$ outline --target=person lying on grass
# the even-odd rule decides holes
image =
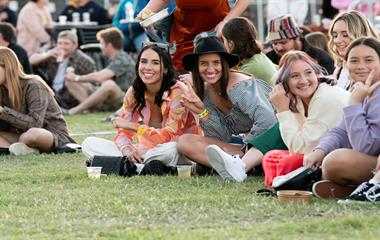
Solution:
[[[304,165],[308,167],[317,167],[321,166],[323,180],[318,182],[313,185],[313,191],[316,196],[323,198],[342,198],[346,197],[360,184],[369,180],[372,176],[371,172],[376,166],[376,161],[377,157],[380,153],[380,87],[380,42],[372,38],[361,38],[352,42],[347,51],[346,60],[350,78],[354,83],[348,106],[343,109],[343,118],[342,122],[325,136],[311,153],[304,156]]]
[[[0,148],[8,148],[11,153],[17,155],[42,152],[52,152],[54,149],[67,143],[74,143],[73,139],[69,137],[67,126],[60,109],[54,97],[54,93],[39,76],[25,74],[14,52],[8,48],[0,47]]]
[[[312,58],[304,52],[300,51],[290,51],[283,56],[280,61],[278,74],[275,76],[276,84],[270,94],[271,101],[276,110],[278,122],[272,128],[248,142],[249,151],[240,159],[239,157],[234,157],[226,153],[216,146],[210,146],[207,150],[207,155],[211,164],[219,172],[226,172],[233,177],[240,173],[242,174],[261,164],[264,154],[268,153],[266,157],[277,152],[272,150],[287,150],[292,153],[304,154],[310,152],[318,143],[321,138],[331,129],[338,125],[342,118],[343,109],[348,103],[350,93],[334,85],[336,83],[331,79],[326,77],[327,71],[314,62]],[[292,161],[293,170],[302,166],[302,155],[297,164],[295,163],[296,159],[289,156],[282,161]],[[271,182],[266,179],[266,185],[271,186]]]
[[[88,138],[83,143],[83,152],[89,156],[95,155],[114,156],[127,156],[128,160],[134,163],[146,163],[146,156],[151,155],[160,147],[166,146],[170,149],[176,151],[175,140],[184,133],[202,134],[202,130],[196,122],[195,118],[192,113],[183,106],[181,102],[183,92],[176,82],[174,67],[167,49],[152,43],[143,47],[137,59],[136,70],[136,78],[133,83],[126,93],[122,109],[121,116],[112,119],[112,125],[117,129],[117,135],[114,140],[114,143],[104,139]],[[161,155],[165,156],[165,150]],[[171,165],[167,161],[166,165]],[[166,159],[170,162],[171,159]]]

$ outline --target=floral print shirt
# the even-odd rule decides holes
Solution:
[[[137,131],[118,128],[117,135],[114,140],[120,151],[127,147],[127,156],[135,150],[137,150],[142,156],[150,149],[154,147],[158,144],[166,143],[171,141],[175,141],[178,137],[186,133],[198,134],[202,134],[202,130],[193,114],[182,105],[180,101],[183,93],[177,84],[176,84],[171,87],[171,91],[165,91],[162,97],[163,101],[161,107],[162,119],[161,128],[149,127],[151,112],[150,104],[146,100],[146,106],[141,110],[142,117],[136,112],[132,113],[136,102],[133,93],[133,88],[129,88],[124,98],[123,109],[121,116],[124,119],[135,123],[139,123]]]

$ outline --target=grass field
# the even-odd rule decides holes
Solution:
[[[162,177],[140,176],[128,178],[109,176],[96,180],[87,179],[85,167],[85,157],[80,154],[45,155],[24,156],[22,157],[8,156],[0,158],[0,239],[366,239],[378,239],[380,234],[380,205],[340,205],[333,201],[325,201],[314,198],[311,205],[280,205],[275,197],[255,197],[255,191],[263,186],[263,179],[259,177],[251,177],[241,184],[224,182],[217,176],[182,178],[174,176]],[[108,114],[90,114],[67,118],[72,133],[93,130],[112,131],[111,125],[99,121]],[[79,143],[86,137],[77,135],[76,139]],[[104,136],[112,140],[113,134]]]

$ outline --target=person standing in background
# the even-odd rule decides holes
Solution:
[[[193,41],[196,35],[201,32],[210,31],[215,31],[220,38],[221,36],[221,31],[224,25],[228,20],[241,15],[250,3],[250,0],[237,0],[233,8],[230,9],[229,2],[228,0],[210,0],[206,1],[202,0],[175,0],[176,8],[174,9],[171,29],[169,38],[170,43],[176,43],[177,49],[173,56],[174,65],[178,71],[184,70],[180,61],[184,55],[192,53],[193,49]],[[169,4],[170,0],[150,0],[147,6],[138,14],[137,18],[141,21],[146,19],[161,10]]]

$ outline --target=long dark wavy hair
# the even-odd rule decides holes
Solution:
[[[153,44],[143,47],[138,56],[135,68],[136,74],[136,78],[132,84],[134,96],[136,101],[136,105],[134,106],[133,113],[138,112],[142,118],[142,109],[146,106],[145,97],[146,85],[142,80],[139,75],[139,70],[140,60],[143,52],[148,49],[152,49],[154,51],[159,55],[161,64],[160,74],[163,80],[160,90],[157,93],[155,97],[154,102],[157,106],[161,106],[162,102],[162,96],[165,91],[170,91],[170,88],[176,83],[175,76],[175,70],[170,56],[167,50],[154,44]],[[168,69],[166,73],[164,73],[164,68]]]
[[[199,56],[198,56],[196,64],[193,64],[192,74],[193,78],[193,83],[195,90],[196,93],[202,101],[204,98],[204,90],[205,92],[204,85],[204,81],[200,76],[199,68],[198,64],[199,60]],[[228,99],[227,90],[228,81],[229,77],[229,66],[227,60],[223,58],[224,57],[220,54],[216,53],[220,56],[222,68],[222,75],[220,80],[221,96],[222,98],[227,99]],[[206,53],[204,54],[208,54],[210,53]]]
[[[276,84],[281,83],[283,86],[287,96],[290,98],[289,108],[292,112],[297,113],[300,111],[296,108],[297,104],[297,100],[296,96],[291,93],[288,82],[291,68],[292,65],[295,61],[300,60],[306,62],[312,68],[316,75],[318,79],[319,84],[324,82],[331,85],[336,85],[335,79],[327,77],[327,70],[322,67],[315,62],[307,53],[300,51],[289,51],[281,57],[279,64],[279,70],[276,76]]]

